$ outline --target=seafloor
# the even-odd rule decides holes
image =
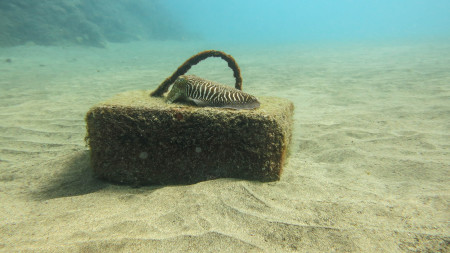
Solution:
[[[100,250],[132,252],[167,251],[191,252],[208,251],[220,252],[345,251],[377,252],[384,251],[449,251],[450,231],[450,42],[390,42],[388,43],[256,46],[252,45],[217,45],[188,42],[170,42],[111,44],[104,49],[97,48],[24,46],[0,49],[0,251],[69,251],[96,252]],[[243,70],[244,90],[257,96],[276,96],[291,99],[295,105],[295,130],[291,155],[279,182],[263,183],[233,179],[217,179],[191,185],[135,188],[106,183],[92,178],[85,138],[85,115],[91,106],[120,92],[137,89],[153,89],[191,55],[205,49],[223,50],[235,57]],[[219,60],[208,60],[192,69],[191,73],[230,85],[234,83],[231,71]]]

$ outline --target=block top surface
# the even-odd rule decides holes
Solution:
[[[292,113],[293,109],[293,103],[287,99],[274,97],[257,97],[261,104],[260,108],[248,110],[239,110],[222,108],[208,107],[199,107],[187,104],[177,103],[167,104],[162,97],[153,97],[149,96],[149,91],[143,90],[134,90],[120,93],[109,99],[94,106],[94,108],[99,107],[122,107],[133,108],[139,110],[166,110],[170,111],[175,110],[181,110],[186,113],[215,114],[226,114],[230,116],[233,114],[245,115],[250,117],[255,116],[270,116],[275,117],[280,116],[280,114]]]

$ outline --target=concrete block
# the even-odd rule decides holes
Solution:
[[[148,91],[129,91],[117,95],[111,99],[92,107],[86,115],[87,129],[86,140],[90,148],[92,166],[97,177],[111,182],[137,185],[160,184],[189,184],[211,179],[227,177],[264,181],[279,181],[291,141],[294,105],[289,100],[275,97],[258,97],[262,107],[254,110],[235,110],[165,103],[163,98],[149,96]]]

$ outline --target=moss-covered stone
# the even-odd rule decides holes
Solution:
[[[261,108],[254,110],[235,110],[201,107],[178,104],[166,104],[162,98],[150,97],[147,91],[132,91],[122,93],[107,101],[99,104],[90,109],[86,116],[87,128],[87,141],[91,150],[91,162],[96,175],[100,178],[114,182],[138,185],[151,184],[184,184],[222,177],[229,177],[265,181],[279,180],[291,138],[292,128],[293,104],[285,99],[270,97],[259,97]]]

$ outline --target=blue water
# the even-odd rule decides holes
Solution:
[[[395,39],[450,38],[450,1],[446,0],[359,0],[286,0],[282,1],[262,0],[231,0],[227,1],[205,0],[186,1],[182,0],[166,0],[162,3],[178,21],[183,24],[185,29],[197,34],[203,39],[214,41],[253,42],[289,42],[346,41],[358,41]]]

